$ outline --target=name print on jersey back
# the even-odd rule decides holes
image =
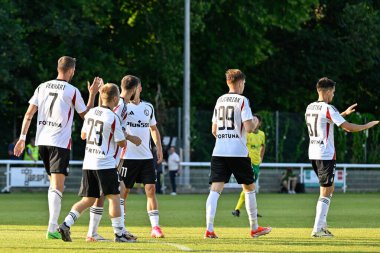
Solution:
[[[70,149],[71,141],[71,130],[73,119],[74,109],[79,113],[84,112],[87,108],[78,89],[73,86],[66,81],[57,79],[48,81],[39,85],[35,91],[33,96],[30,100],[29,103],[38,107],[37,127],[36,140],[36,145],[52,146]]]
[[[334,124],[340,126],[345,120],[340,114],[337,109],[333,106],[324,102],[318,102],[314,102],[308,105],[305,115],[305,119],[308,130],[310,140],[309,144],[309,159],[314,160],[330,160],[335,159],[334,132]]]
[[[100,169],[110,169],[115,168],[116,161],[115,160],[115,154],[117,142],[124,140],[124,133],[123,133],[119,117],[110,109],[105,107],[97,107],[92,109],[86,114],[84,123],[82,128],[82,132],[86,133],[86,139],[85,158],[83,164],[83,169],[97,170]]]
[[[216,134],[216,144],[213,152],[213,156],[242,157],[248,157],[248,150],[246,146],[246,132],[243,125],[243,121],[251,120],[253,117],[248,99],[241,95],[233,93],[229,93],[219,97],[215,106],[212,122],[217,125]]]

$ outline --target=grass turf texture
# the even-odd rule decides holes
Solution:
[[[14,193],[0,195],[0,252],[48,252],[64,250],[66,252],[116,252],[122,250],[129,250],[133,252],[179,252],[186,251],[211,252],[380,252],[380,194],[335,194],[332,200],[328,221],[331,231],[335,234],[335,238],[310,238],[311,230],[313,225],[317,198],[317,194],[301,194],[297,195],[277,194],[258,194],[259,213],[264,216],[258,220],[260,225],[273,227],[272,233],[266,236],[255,239],[249,237],[248,220],[245,210],[241,210],[241,218],[232,217],[231,213],[237,201],[238,194],[223,194],[219,200],[215,222],[215,230],[220,239],[215,240],[207,240],[203,239],[205,219],[205,203],[208,195],[158,196],[160,213],[160,223],[166,238],[160,239],[150,238],[150,225],[146,210],[146,199],[144,195],[131,195],[127,202],[127,214],[126,221],[127,229],[139,237],[138,243],[118,244],[112,242],[102,243],[86,243],[85,239],[89,217],[88,210],[83,214],[72,228],[72,243],[66,243],[60,240],[45,240],[48,218],[47,193]],[[62,222],[73,204],[80,199],[75,194],[65,193],[59,222]],[[107,238],[113,239],[113,234],[106,206],[99,233]]]

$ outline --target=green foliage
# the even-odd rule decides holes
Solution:
[[[209,156],[213,140],[210,136],[209,119],[206,112],[202,120],[196,112],[202,110],[211,112],[217,97],[226,92],[224,73],[228,68],[240,68],[247,75],[245,95],[251,100],[253,110],[265,112],[264,127],[267,134],[268,160],[275,160],[275,144],[274,111],[298,113],[294,123],[301,127],[305,106],[316,98],[315,83],[319,77],[328,76],[337,81],[337,90],[334,104],[340,109],[358,101],[360,111],[370,113],[377,119],[380,112],[378,104],[380,74],[379,70],[380,48],[380,3],[370,0],[357,1],[329,0],[287,0],[279,1],[257,0],[231,0],[209,1],[191,1],[191,69],[192,135],[193,149],[200,149],[199,153],[193,152],[194,158],[204,160]],[[102,76],[106,82],[119,83],[123,75],[132,74],[141,77],[143,86],[143,98],[154,103],[159,123],[169,122],[166,109],[182,106],[184,1],[174,0],[161,1],[157,0],[136,1],[132,0],[100,0],[34,1],[0,0],[0,116],[5,119],[0,129],[3,134],[0,143],[3,147],[17,136],[28,101],[37,84],[56,77],[56,60],[63,55],[69,55],[77,58],[78,62],[73,84],[82,90],[82,95],[87,98],[86,83],[96,76]],[[338,159],[356,161],[378,162],[380,149],[378,142],[379,133],[376,128],[370,131],[367,139],[363,133],[347,134],[340,130],[336,130]],[[284,119],[280,134],[280,161],[304,161],[305,131],[293,131],[294,124]],[[163,124],[159,127],[162,132],[169,132],[171,127]],[[78,133],[73,133],[73,141],[79,143]],[[76,118],[76,128],[80,129],[81,121]],[[74,152],[74,158],[81,158],[81,153]],[[366,118],[352,118],[361,122]],[[6,157],[3,149],[0,156]],[[30,132],[35,131],[33,123]],[[364,141],[367,151],[362,147]]]

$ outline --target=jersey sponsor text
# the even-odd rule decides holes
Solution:
[[[248,99],[240,94],[228,93],[218,98],[215,106],[212,120],[213,124],[216,128],[216,141],[212,156],[231,157],[248,157],[248,150],[246,146],[246,132],[242,122],[249,120],[252,120],[253,116],[250,108]]]

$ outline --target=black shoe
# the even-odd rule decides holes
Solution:
[[[115,237],[114,241],[117,242],[125,243],[126,242],[136,242],[136,239],[135,239],[128,236],[127,238],[126,234],[121,234],[123,235],[119,236],[116,234],[115,233]]]
[[[72,240],[70,236],[71,232],[70,231],[70,227],[67,226],[66,223],[64,223],[59,226],[58,231],[61,235],[63,241],[68,242],[72,242]]]
[[[232,210],[232,215],[236,217],[240,217],[240,211],[238,210],[234,210],[233,212]]]

